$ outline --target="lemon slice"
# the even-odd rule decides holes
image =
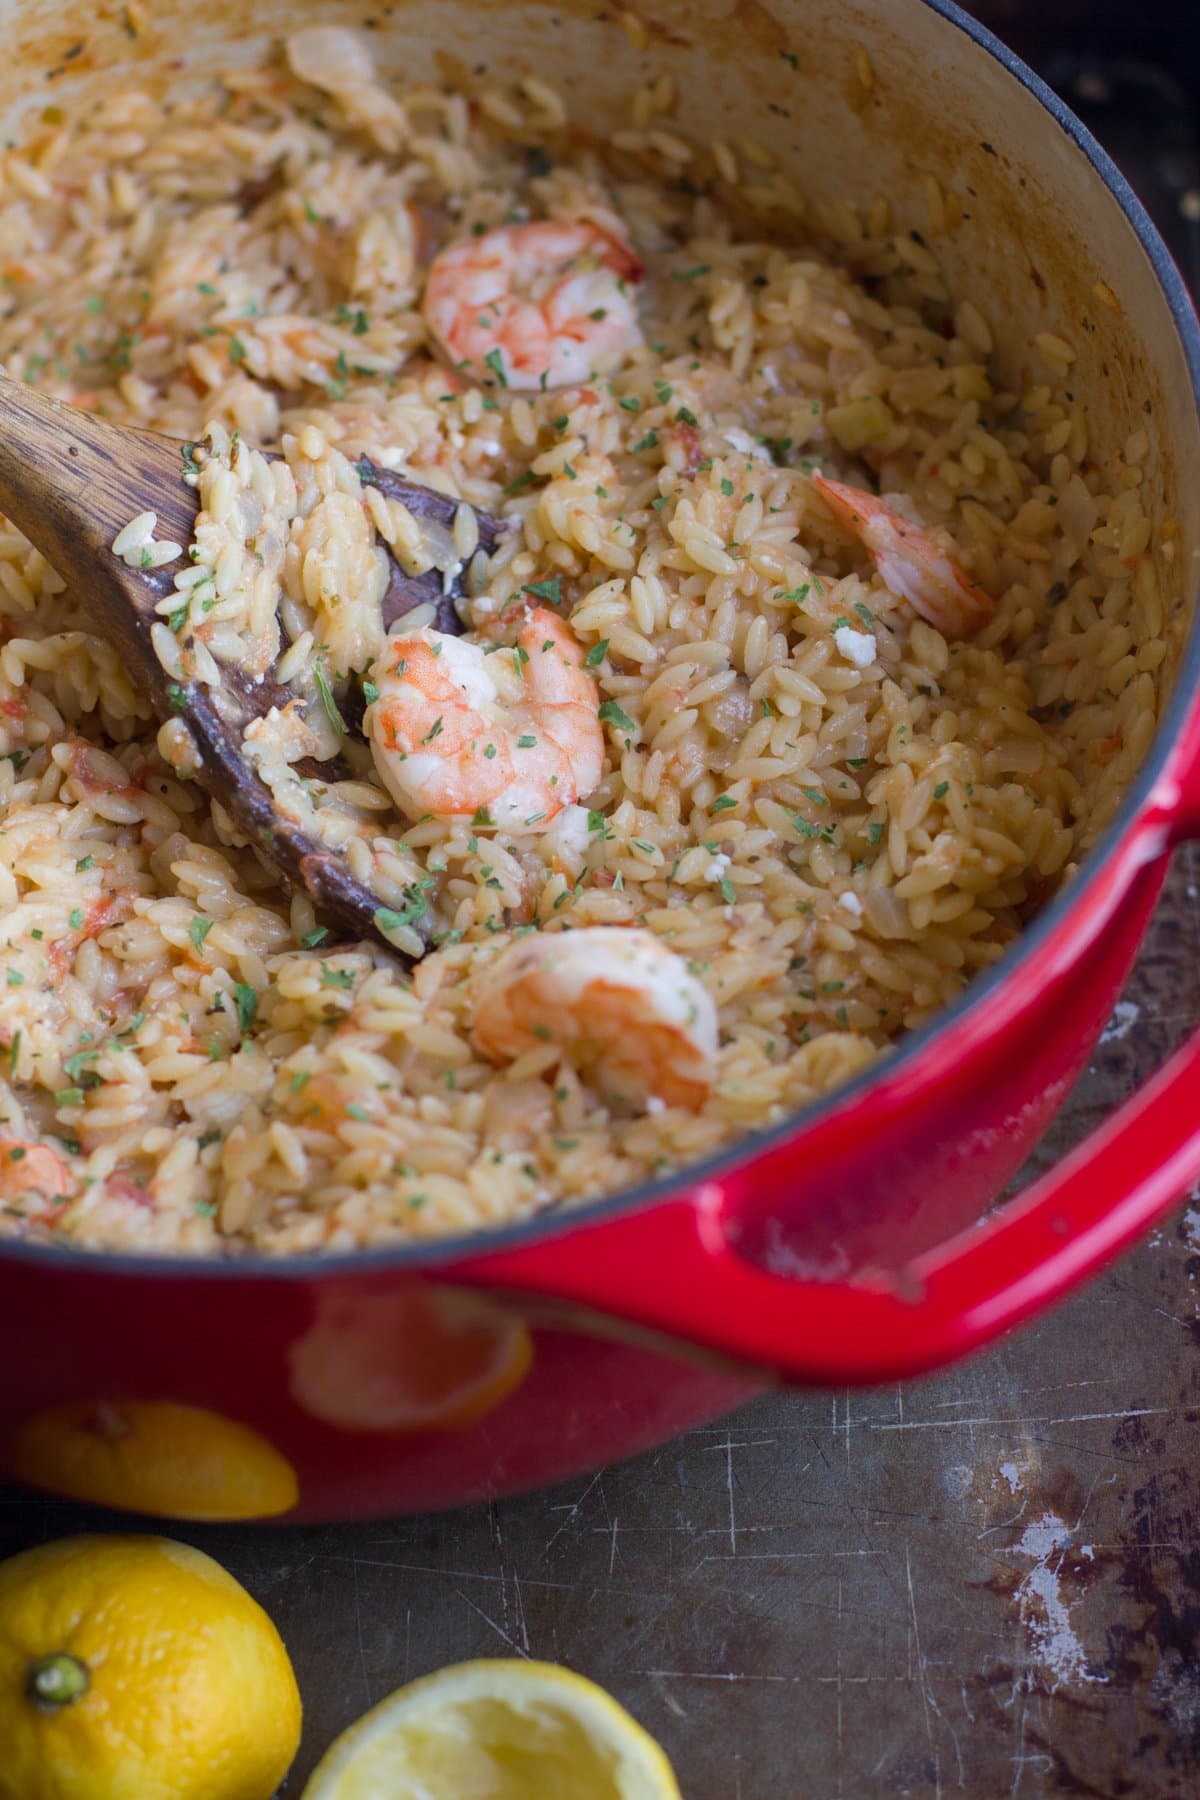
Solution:
[[[656,1742],[603,1688],[556,1664],[514,1659],[485,1659],[457,1664],[401,1688],[371,1710],[335,1742],[310,1779],[302,1800],[488,1800],[682,1800],[669,1760]]]

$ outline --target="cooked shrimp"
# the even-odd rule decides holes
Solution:
[[[380,695],[367,710],[364,723],[379,774],[401,811],[411,818],[471,816],[484,811],[492,823],[517,832],[541,832],[562,810],[596,787],[602,773],[604,744],[596,685],[584,666],[583,651],[565,624],[549,609],[529,609],[515,646],[482,646],[426,628],[390,638],[371,675]]]
[[[811,480],[840,523],[861,541],[870,554],[886,587],[909,603],[920,616],[948,637],[963,637],[980,627],[994,612],[994,600],[968,578],[957,561],[919,524],[910,519],[899,506],[814,472]]]
[[[69,1170],[58,1155],[46,1145],[9,1138],[0,1140],[0,1197],[9,1199],[35,1192],[50,1200],[64,1199],[72,1190],[73,1183]]]
[[[695,1109],[702,1104],[715,1078],[718,1036],[716,1005],[684,961],[647,930],[616,927],[587,928],[535,934],[516,940],[485,968],[477,987],[472,1034],[477,1047],[496,1062],[512,1061],[545,1043],[553,1044],[612,1100],[644,1103],[647,1111],[656,1110],[655,1102]]]
[[[499,228],[447,246],[432,260],[422,305],[426,322],[456,367],[466,364],[480,379],[493,378],[512,389],[535,389],[584,383],[592,373],[611,370],[642,342],[630,285],[641,279],[643,268],[624,240],[588,219],[575,222],[551,220]]]

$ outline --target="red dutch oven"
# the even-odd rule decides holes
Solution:
[[[840,1092],[678,1177],[486,1236],[316,1260],[143,1260],[10,1244],[0,1247],[0,1461],[10,1474],[57,1490],[192,1517],[328,1518],[436,1507],[536,1485],[644,1448],[731,1405],[772,1377],[798,1383],[867,1383],[911,1376],[976,1350],[1078,1284],[1159,1219],[1200,1175],[1200,1036],[1052,1171],[979,1223],[1040,1137],[1088,1058],[1134,959],[1174,845],[1200,831],[1200,644],[1181,618],[1174,694],[1131,794],[1078,875],[986,977],[961,1000]],[[1151,433],[1154,502],[1176,525],[1175,569],[1190,606],[1200,539],[1200,332],[1177,270],[1122,177],[1061,102],[981,28],[942,0],[662,0],[623,14],[586,5],[408,2],[390,7],[371,41],[378,60],[420,75],[463,44],[500,79],[534,67],[562,89],[575,117],[614,127],[638,81],[669,67],[680,88],[680,129],[702,136],[756,136],[820,198],[889,196],[899,227],[921,222],[926,175],[964,196],[963,226],[939,250],[954,291],[972,297],[994,324],[1000,361],[1021,381],[1037,331],[1060,330],[1079,347],[1072,389],[1087,404],[1094,445],[1117,446],[1138,425]],[[54,91],[60,105],[139,53],[174,67],[173,80],[222,61],[221,39],[295,27],[298,8],[268,3],[221,18],[195,1],[158,8],[140,46],[103,21],[56,20],[52,45],[35,4],[0,5],[12,28],[0,100],[15,110],[75,40],[88,48]],[[121,1460],[124,1434],[150,1432],[160,1478],[121,1488],[95,1472]],[[321,5],[319,18],[358,22],[358,7]],[[80,1450],[70,1433],[95,1428],[104,1445]]]

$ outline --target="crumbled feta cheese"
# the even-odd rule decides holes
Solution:
[[[646,1098],[645,1107],[647,1114],[656,1115],[663,1113],[667,1108],[665,1100],[657,1096],[651,1095]]]
[[[848,890],[838,897],[839,904],[856,918],[860,918],[863,913],[863,905],[857,894]]]
[[[833,634],[835,644],[839,652],[845,659],[861,669],[869,667],[876,659],[877,645],[875,636],[844,625],[837,628]]]
[[[590,840],[587,809],[579,805],[573,804],[564,808],[548,827],[543,835],[547,848],[556,853],[569,864],[573,865],[582,861]]]
[[[739,427],[730,427],[723,432],[726,443],[733,449],[745,455],[755,457],[770,462],[772,458],[768,449],[754,438],[749,432]]]
[[[717,885],[725,876],[731,866],[731,855],[720,853],[712,856],[706,872],[706,880]]]

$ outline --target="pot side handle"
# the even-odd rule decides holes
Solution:
[[[572,1303],[805,1384],[875,1383],[916,1375],[977,1350],[1095,1272],[1169,1211],[1200,1176],[1200,1030],[1171,1057],[1161,1070],[1053,1168],[990,1218],[911,1265],[899,1278],[839,1282],[792,1278],[746,1260],[735,1247],[737,1228],[719,1181],[701,1185],[691,1195],[474,1260],[457,1267],[450,1278]]]

